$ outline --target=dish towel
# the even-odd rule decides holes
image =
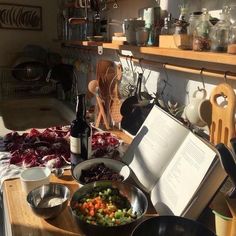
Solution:
[[[10,153],[8,152],[0,152],[0,191],[2,191],[2,185],[5,180],[10,179],[19,178],[21,172],[24,168],[14,165],[10,164]]]

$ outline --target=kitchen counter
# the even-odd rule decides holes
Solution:
[[[3,181],[3,200],[4,204],[5,226],[5,230],[6,236],[26,236],[30,235],[37,236],[45,236],[58,235],[56,236],[75,235],[84,236],[77,225],[73,218],[68,206],[59,216],[52,220],[44,220],[36,216],[31,210],[26,201],[26,195],[22,191],[20,179],[16,178]],[[51,174],[51,182],[60,183],[65,185],[69,188],[71,192],[71,196],[79,187],[78,183],[73,179],[71,175],[70,170],[66,170],[64,174],[60,179]],[[116,131],[111,131],[126,143],[130,144],[132,140],[132,137],[118,130]],[[153,208],[148,212],[153,212]]]
[[[22,191],[20,179],[14,179],[12,180],[6,180],[3,184],[3,198],[4,204],[5,224],[5,228],[6,236],[24,236],[28,235],[41,236],[58,235],[56,236],[75,235],[83,235],[77,225],[72,216],[68,206],[59,216],[52,220],[45,220],[38,217],[32,212],[26,201],[26,195]],[[79,186],[73,179],[71,175],[69,170],[67,170],[61,179],[58,178],[51,174],[51,182],[60,183],[65,185],[71,190],[71,195],[77,190]]]
[[[81,236],[85,236],[81,231],[79,227],[75,221],[68,207],[58,216],[54,219],[50,220],[45,220],[41,218],[36,216],[31,210],[26,201],[26,195],[22,191],[20,179],[14,179],[10,180],[6,180],[3,184],[4,216],[5,214],[5,236],[50,236],[54,235],[59,236],[69,236],[74,235]],[[51,177],[51,182],[58,183],[65,185],[69,188],[71,192],[71,196],[79,187],[78,183],[71,178],[70,170],[66,170],[62,178],[58,178],[53,175]],[[156,213],[153,207],[150,203],[149,206],[146,218]]]

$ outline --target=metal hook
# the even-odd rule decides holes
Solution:
[[[170,80],[169,79],[166,67],[167,63],[165,63],[164,62],[163,67],[166,77],[166,81]]]
[[[203,75],[204,68],[201,68],[200,73],[202,83],[203,87],[202,90],[198,85],[198,90],[200,91],[205,90],[205,84],[204,80]]]
[[[169,81],[169,76],[168,75],[166,65],[169,63],[164,63],[163,66],[166,77],[165,82],[167,86],[168,84],[171,88],[171,84],[167,81]]]
[[[144,74],[144,70],[142,66],[141,61],[144,59],[142,58],[141,58],[138,60],[139,64],[139,65],[143,74]]]
[[[227,96],[222,92],[221,91],[221,95],[226,101]]]
[[[168,82],[169,79],[166,67],[167,63],[165,63],[164,62],[163,67],[165,73],[166,79],[163,80],[164,84],[163,88],[160,94],[162,97],[163,95],[165,90],[168,84],[169,86],[170,84]]]
[[[130,64],[128,62],[128,55],[126,55],[125,60],[126,58],[126,63],[127,63],[129,70],[130,68]]]
[[[229,72],[230,71],[225,71],[224,76],[224,82],[227,83],[227,75]]]
[[[114,10],[115,9],[119,7],[118,2],[117,4],[117,0],[115,0],[114,4],[113,5]]]
[[[122,62],[118,51],[116,49],[116,54],[121,65],[122,67]]]
[[[134,73],[135,71],[132,63],[133,57],[133,56],[128,57],[131,59],[129,60],[132,72],[134,78]]]

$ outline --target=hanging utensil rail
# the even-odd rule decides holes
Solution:
[[[162,68],[164,67],[165,69],[178,71],[181,72],[195,74],[201,74],[201,76],[206,76],[220,78],[226,80],[236,80],[236,73],[234,72],[229,71],[225,71],[209,69],[204,67],[200,68],[189,66],[176,65],[171,63],[166,63],[147,59],[131,56],[122,54],[122,53],[117,50],[117,56],[120,58],[130,59],[132,61],[136,63],[140,63],[152,66],[156,66],[159,65],[161,69]],[[66,47],[68,47],[66,46],[77,48],[89,52],[97,53],[97,47],[85,48],[81,45],[74,45],[70,44],[70,45],[62,45]]]
[[[223,71],[210,69],[204,68],[198,68],[189,66],[185,66],[177,65],[169,63],[165,63],[151,60],[141,58],[130,56],[125,55],[117,51],[117,53],[118,57],[127,59],[128,58],[132,61],[136,63],[140,63],[148,65],[154,66],[158,65],[165,68],[165,69],[188,73],[194,74],[198,74],[199,76],[199,72],[202,76],[207,76],[226,79],[226,78],[230,80],[236,80],[236,73],[228,71]]]

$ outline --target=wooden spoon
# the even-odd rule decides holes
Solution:
[[[122,104],[119,93],[118,84],[119,82],[122,78],[122,69],[121,65],[118,65],[117,68],[117,78],[113,79],[115,80],[115,84],[114,87],[113,92],[110,92],[111,97],[110,106],[110,115],[113,123],[118,123],[119,125],[122,119],[122,116],[120,112],[121,104]]]
[[[102,117],[103,119],[106,130],[107,129],[111,128],[109,126],[109,125],[104,109],[104,107],[101,99],[98,94],[99,87],[98,86],[98,82],[97,80],[93,80],[91,81],[90,81],[88,85],[88,90],[97,97],[96,98],[96,99],[99,110],[99,114],[98,115],[95,123],[95,127],[98,128],[100,124]]]
[[[212,121],[210,129],[210,141],[215,145],[221,142],[227,145],[228,146],[230,146],[230,139],[235,136],[235,113],[236,97],[233,89],[230,85],[226,83],[222,83],[215,87],[211,94],[210,100],[212,105]],[[220,97],[225,97],[226,100],[227,98],[227,106],[224,107],[219,104],[218,105],[217,99]]]

